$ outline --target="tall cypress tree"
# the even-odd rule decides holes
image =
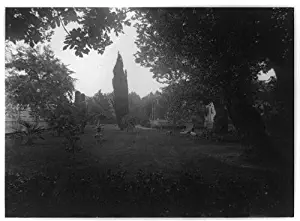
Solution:
[[[117,59],[116,64],[113,70],[114,76],[112,80],[113,87],[114,91],[114,104],[115,112],[117,120],[117,124],[122,131],[124,129],[124,125],[122,125],[122,118],[126,115],[127,115],[129,111],[128,102],[128,88],[127,75],[127,71],[123,69],[123,61],[121,56],[119,52],[118,51],[118,55]]]

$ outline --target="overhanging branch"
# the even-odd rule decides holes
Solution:
[[[66,28],[60,16],[61,15],[58,16],[61,23],[65,31],[69,36],[70,34]]]

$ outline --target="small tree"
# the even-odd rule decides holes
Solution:
[[[19,135],[23,140],[23,144],[30,145],[32,145],[33,144],[35,140],[40,139],[44,140],[42,133],[44,130],[44,128],[39,126],[38,127],[38,122],[32,123],[23,120],[19,120],[18,123],[25,129],[21,130],[17,130],[17,135]]]
[[[6,77],[5,81],[7,100],[13,104],[17,104],[19,110],[28,110],[37,117],[41,117],[60,135],[64,121],[61,116],[72,113],[72,107],[71,102],[74,89],[74,83],[75,79],[71,77],[72,71],[67,68],[60,60],[55,57],[53,52],[49,46],[33,48],[24,46],[16,46],[15,52],[11,51],[7,56],[6,63]]]
[[[89,121],[95,123],[96,123],[99,121],[108,120],[112,120],[114,117],[111,109],[111,105],[108,96],[107,96],[103,94],[102,93],[100,89],[93,97],[89,97],[87,100],[88,110]]]

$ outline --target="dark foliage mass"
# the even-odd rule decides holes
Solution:
[[[122,118],[126,115],[127,115],[129,111],[128,100],[128,90],[127,75],[127,71],[123,69],[123,62],[122,58],[120,54],[118,54],[117,61],[115,66],[113,70],[114,76],[112,81],[114,92],[113,106],[114,106],[117,122],[120,129],[123,130],[124,126],[122,122]]]
[[[116,123],[115,115],[114,110],[112,104],[110,100],[111,99],[109,94],[103,94],[101,90],[100,90],[96,93],[95,93],[93,97],[89,97],[87,98],[88,118],[88,122],[93,124],[102,123]]]
[[[138,22],[135,25],[138,31],[138,39],[136,40],[139,50],[136,55],[136,61],[146,67],[150,67],[156,79],[163,80],[176,85],[180,83],[187,93],[189,100],[199,100],[208,99],[216,104],[217,108],[225,106],[234,125],[242,136],[261,151],[266,151],[269,155],[274,149],[271,145],[265,129],[265,122],[254,107],[254,99],[253,95],[257,94],[258,90],[253,90],[253,83],[257,81],[258,72],[266,72],[273,68],[276,74],[276,96],[277,103],[281,103],[280,113],[277,117],[277,128],[283,128],[279,134],[272,133],[274,137],[284,134],[288,140],[293,133],[293,97],[294,49],[294,13],[292,8],[250,8],[246,9],[216,8],[152,8],[150,9],[137,9],[135,18]],[[280,151],[292,153],[293,147]]]

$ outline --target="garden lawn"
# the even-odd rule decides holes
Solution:
[[[178,132],[173,135],[167,135],[164,131],[139,129],[135,132],[119,131],[114,125],[106,125],[103,132],[105,141],[101,144],[96,144],[94,137],[94,129],[89,125],[81,137],[82,150],[73,154],[66,151],[63,146],[63,138],[45,134],[45,140],[37,140],[33,146],[21,145],[7,138],[5,149],[5,169],[6,173],[5,186],[5,204],[6,216],[15,217],[64,217],[68,216],[99,217],[143,217],[164,216],[168,217],[185,216],[189,217],[212,216],[216,217],[279,216],[293,216],[293,179],[284,171],[273,168],[244,162],[240,156],[243,148],[238,144],[214,143],[202,139],[185,136],[180,136]]]

